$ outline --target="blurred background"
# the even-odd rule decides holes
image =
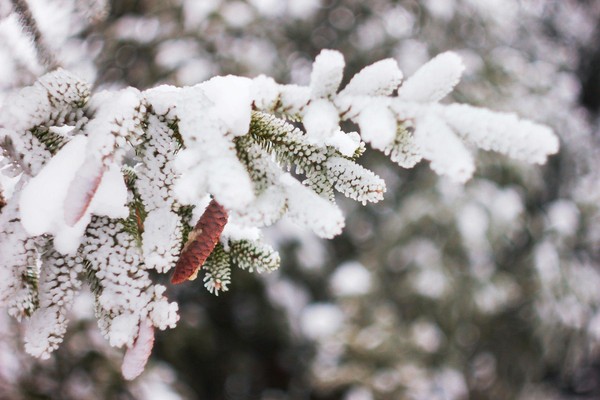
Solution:
[[[171,298],[178,300],[182,317],[176,329],[160,333],[146,373],[133,382],[123,382],[119,371],[122,353],[108,346],[96,327],[89,293],[79,297],[65,342],[50,360],[41,362],[24,354],[16,322],[0,315],[0,399],[199,399],[322,400],[599,399],[600,395],[600,190],[597,149],[600,123],[600,1],[594,0],[127,0],[29,0],[30,5],[51,48],[63,65],[101,88],[132,86],[142,89],[162,84],[191,85],[220,74],[269,75],[283,83],[308,84],[312,61],[322,48],[339,49],[347,59],[346,80],[363,67],[382,58],[394,57],[407,77],[437,53],[452,49],[463,57],[467,71],[452,100],[508,111],[552,126],[561,138],[561,151],[543,167],[534,167],[480,151],[476,176],[463,187],[438,177],[424,164],[405,171],[378,153],[369,150],[362,161],[386,180],[388,188],[384,202],[364,207],[339,197],[348,224],[342,235],[328,242],[283,221],[266,233],[283,257],[280,270],[265,277],[234,270],[230,292],[214,298],[197,282],[169,289]],[[32,82],[43,70],[34,58],[7,1],[0,1],[0,97],[10,90]]]

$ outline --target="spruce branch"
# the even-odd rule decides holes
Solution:
[[[83,261],[80,256],[66,257],[52,249],[41,254],[41,270],[35,286],[38,292],[38,307],[27,322],[25,336],[25,348],[28,353],[43,359],[49,358],[51,352],[57,349],[62,341],[67,328],[68,315],[76,294],[81,286],[81,280],[83,268]]]
[[[249,272],[257,271],[258,273],[271,272],[279,268],[280,264],[280,258],[278,253],[270,246],[259,241],[239,240],[241,241],[230,241],[228,244],[232,265]]]
[[[304,173],[322,169],[322,165],[326,159],[334,154],[334,150],[330,148],[321,148],[310,144],[307,140],[303,131],[289,123],[272,115],[260,112],[253,112],[249,132],[252,138],[268,152],[274,152],[279,162],[283,165],[289,167],[294,166],[297,173]]]
[[[419,149],[415,142],[414,133],[414,128],[410,126],[408,121],[398,124],[396,134],[394,139],[384,150],[384,154],[388,155],[392,161],[396,162],[399,165],[404,168],[412,168],[422,159],[422,155],[420,154]]]
[[[474,169],[473,146],[493,150],[538,163],[557,150],[558,143],[550,130],[515,117],[462,105],[448,106],[437,102],[455,86],[462,70],[456,56],[446,55],[436,59],[398,89],[402,76],[394,60],[385,60],[362,70],[338,93],[344,66],[343,56],[335,51],[325,51],[315,60],[310,86],[279,85],[269,78],[218,77],[191,87],[162,86],[142,92],[133,88],[90,94],[90,86],[62,69],[46,74],[32,85],[8,96],[0,120],[3,172],[24,173],[14,195],[0,206],[0,269],[8,278],[0,281],[0,302],[18,319],[31,316],[31,328],[26,337],[30,353],[45,358],[62,340],[69,301],[83,279],[94,291],[99,328],[112,346],[128,348],[122,372],[129,378],[142,371],[137,359],[147,360],[155,328],[165,329],[177,323],[177,304],[166,301],[164,286],[153,283],[149,269],[164,273],[174,267],[171,283],[176,284],[195,278],[200,268],[205,268],[204,286],[215,295],[229,288],[232,266],[258,273],[274,271],[281,262],[276,250],[262,241],[261,228],[271,225],[284,216],[326,239],[339,234],[345,225],[344,215],[335,202],[334,190],[362,203],[380,201],[387,187],[381,178],[357,162],[367,142],[402,166],[411,167],[424,157],[438,174],[462,181],[469,179]],[[343,133],[338,124],[346,119],[358,124],[360,132]],[[192,215],[211,199],[209,205],[192,228]],[[51,188],[54,192],[41,207],[39,200]],[[38,245],[53,238],[46,254]],[[502,127],[507,124],[511,129],[508,141]],[[530,129],[534,139],[525,140]],[[450,66],[444,75],[444,62]]]
[[[46,126],[40,126],[28,131],[34,137],[53,155],[57,153],[70,139],[69,137],[58,132],[54,132]]]
[[[203,279],[204,285],[209,292],[217,296],[221,292],[228,291],[229,287],[228,286],[231,282],[231,255],[225,251],[223,245],[218,242],[213,251],[207,259],[203,267],[205,271],[205,275]]]
[[[126,185],[131,194],[131,198],[128,203],[129,213],[128,217],[122,220],[122,223],[126,232],[135,238],[138,247],[141,247],[143,242],[142,237],[144,230],[144,221],[147,215],[144,204],[136,188],[135,183],[138,178],[134,169],[128,166],[123,166],[122,171]]]

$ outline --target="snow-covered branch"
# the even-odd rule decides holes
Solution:
[[[340,91],[345,62],[341,53],[325,49],[315,60],[309,86],[283,85],[263,75],[253,79],[232,76],[218,77],[191,87],[162,86],[144,91],[129,88],[118,91],[90,93],[90,86],[62,68],[43,76],[35,83],[8,97],[0,112],[0,141],[5,172],[21,178],[0,213],[0,302],[17,318],[29,318],[25,337],[27,352],[45,358],[61,343],[72,298],[84,281],[94,290],[99,327],[112,346],[129,348],[123,370],[128,379],[140,374],[153,342],[154,329],[173,327],[178,320],[177,305],[164,297],[165,287],[150,280],[150,268],[164,274],[175,267],[174,284],[195,278],[202,267],[206,289],[215,294],[228,290],[235,267],[251,272],[270,272],[279,266],[279,255],[263,240],[260,229],[286,217],[327,239],[340,233],[344,225],[344,215],[335,202],[335,191],[361,203],[381,201],[386,190],[384,180],[358,163],[366,144],[388,155],[401,166],[409,169],[425,158],[436,173],[464,183],[475,173],[474,148],[493,150],[524,161],[541,163],[558,150],[558,139],[548,128],[510,115],[458,104],[445,105],[439,102],[456,86],[464,69],[460,58],[451,52],[437,56],[406,81],[394,60],[383,60],[363,69]],[[344,132],[339,125],[350,120],[361,132]]]

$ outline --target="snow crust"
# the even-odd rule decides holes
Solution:
[[[180,176],[174,188],[177,199],[184,204],[193,204],[208,193],[213,194],[218,201],[228,209],[241,209],[254,199],[252,183],[247,171],[237,158],[233,142],[233,137],[242,135],[248,132],[250,120],[252,99],[250,95],[251,83],[249,79],[231,76],[214,78],[203,84],[184,90],[180,95],[177,112],[180,132],[188,148],[177,155],[174,166]]]
[[[374,104],[362,110],[357,120],[361,130],[362,137],[366,142],[370,143],[373,148],[383,151],[395,139],[397,131],[397,126],[396,117],[387,106]]]
[[[343,78],[343,70],[345,66],[344,56],[339,52],[334,50],[322,50],[313,63],[313,68],[310,79],[310,83],[311,99],[325,98],[333,96],[337,90]]]
[[[33,236],[54,232],[65,228],[63,213],[63,206],[69,186],[78,169],[84,161],[87,138],[83,136],[75,138],[50,160],[38,175],[29,182],[22,191],[20,206],[23,226]]]
[[[68,196],[69,192],[73,190],[71,185],[81,167],[85,162],[87,140],[86,136],[76,136],[46,164],[39,174],[30,180],[23,190],[20,200],[20,207],[23,225],[30,235],[35,236],[47,233],[53,235],[56,248],[60,253],[73,254],[79,246],[86,227],[89,223],[92,215],[104,215],[114,218],[122,218],[128,216],[128,209],[125,205],[127,198],[127,191],[119,167],[112,163],[100,178],[95,195],[81,217],[74,225],[69,224],[72,220],[68,217],[72,208],[82,208],[77,204],[73,204]],[[89,186],[77,188],[80,192],[86,193],[93,189]],[[92,181],[98,178],[92,175]]]
[[[439,118],[430,116],[424,118],[417,123],[417,128],[415,132],[415,139],[418,146],[423,157],[429,160],[431,168],[438,174],[447,176],[458,182],[465,182],[471,177],[475,169],[474,161],[471,154],[457,136]]]
[[[425,103],[439,101],[449,94],[460,80],[464,69],[464,65],[461,59],[456,53],[450,52],[446,52],[438,55],[423,66],[402,85],[398,91],[398,97],[403,100]]]
[[[319,99],[311,102],[306,108],[303,123],[310,141],[322,147],[330,137],[332,137],[339,129],[339,117],[337,109],[335,107],[329,100]]]
[[[344,218],[339,208],[300,183],[288,174],[281,176],[281,182],[285,188],[288,200],[288,217],[298,224],[307,226],[319,236],[325,238],[330,238],[340,233],[345,223]]]
[[[346,86],[339,94],[339,96],[349,95],[350,96],[358,96],[362,95],[369,96],[387,96],[392,94],[398,87],[402,81],[403,77],[403,73],[399,68],[395,59],[385,59],[376,62],[364,68],[356,74]]]
[[[246,78],[229,75],[224,77],[214,77],[201,85],[203,92],[213,104],[212,112],[216,118],[224,123],[227,131],[236,136],[245,135],[248,131],[250,120],[252,98],[250,89],[252,81]]]

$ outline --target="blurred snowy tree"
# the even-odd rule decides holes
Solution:
[[[337,48],[346,56],[345,82],[365,65],[393,56],[408,77],[431,57],[445,50],[457,50],[466,64],[467,75],[455,99],[520,114],[553,125],[564,141],[562,154],[544,172],[486,154],[463,165],[436,163],[434,159],[453,147],[427,148],[432,168],[461,180],[468,179],[476,161],[480,172],[463,188],[435,178],[421,167],[403,173],[374,153],[366,152],[366,164],[384,178],[388,188],[385,201],[373,209],[357,207],[338,198],[348,218],[346,231],[329,246],[285,223],[266,233],[282,250],[283,269],[266,279],[266,289],[238,275],[227,298],[197,300],[197,289],[183,288],[178,295],[183,324],[170,337],[158,335],[157,356],[170,362],[199,396],[214,398],[391,398],[497,398],[549,396],[561,385],[568,391],[593,393],[595,380],[589,376],[598,334],[594,324],[598,301],[593,290],[597,277],[596,235],[593,222],[596,215],[594,144],[577,99],[578,50],[592,40],[598,8],[593,2],[374,1],[366,3],[355,1],[120,1],[111,3],[79,1],[29,1],[34,15],[51,15],[63,24],[37,17],[49,49],[66,68],[100,88],[138,87],[143,90],[160,84],[193,85],[216,74],[232,73],[251,76],[263,73],[304,86],[311,82],[311,62],[322,48]],[[44,71],[8,2],[0,2],[3,34],[15,48],[3,47],[6,71],[0,75],[3,88],[18,88],[32,83]],[[386,128],[385,107],[373,107],[355,118],[348,131],[361,127],[362,138],[407,166],[419,159],[403,151],[387,150],[370,131]],[[303,344],[272,332],[285,330],[278,316],[263,324],[260,315],[271,315],[274,304],[287,310],[291,332],[318,342],[315,358],[293,351]],[[522,141],[482,142],[474,125],[440,111],[436,113],[482,148],[509,151]],[[151,369],[137,387],[117,385],[134,397],[149,398],[137,389],[157,375],[157,385],[175,383],[169,372]],[[154,251],[161,263],[178,255],[165,241],[143,246],[145,256]],[[32,386],[61,398],[79,398],[67,383],[52,387],[39,382]],[[324,102],[314,108],[313,139],[317,139],[329,106]],[[321,191],[328,177],[307,175],[311,188]],[[306,371],[293,365],[312,364],[312,389],[305,388]],[[242,347],[236,341],[267,349],[268,358]],[[203,367],[205,380],[192,373],[200,363],[212,362],[217,368]],[[274,123],[255,113],[252,123],[262,133],[261,122]],[[69,382],[70,372],[61,377],[49,375],[49,381]],[[165,223],[167,214],[156,214],[150,221]],[[107,347],[95,342],[91,345],[106,355]],[[196,336],[208,338],[195,345],[190,343]],[[439,120],[427,120],[425,126],[439,126]],[[157,177],[151,168],[140,176]],[[90,381],[100,384],[91,367]],[[64,346],[57,353],[78,352]],[[229,331],[232,339],[214,336]],[[28,382],[28,373],[21,374],[20,382]],[[266,137],[253,135],[259,145]],[[195,398],[180,388],[181,396]],[[484,129],[496,127],[491,119]],[[560,365],[568,354],[568,367]],[[14,374],[8,386],[19,381]],[[471,158],[463,151],[460,160]]]

